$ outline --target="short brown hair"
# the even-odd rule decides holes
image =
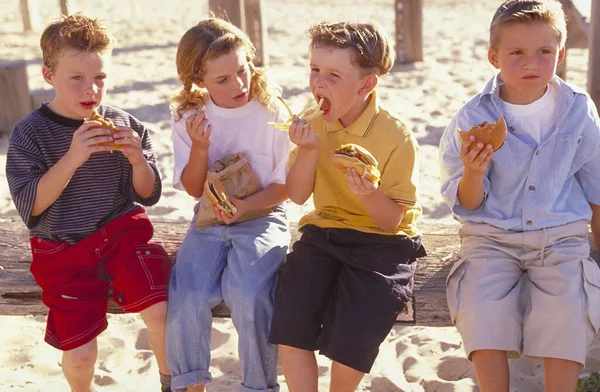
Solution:
[[[490,48],[496,49],[499,41],[500,31],[502,26],[520,23],[541,23],[546,24],[554,29],[560,44],[560,48],[564,47],[567,35],[566,22],[564,11],[560,2],[556,0],[506,0],[500,6],[495,13],[490,26]]]
[[[328,47],[341,49],[350,48],[354,51],[353,63],[361,69],[362,73],[374,73],[378,75],[382,75],[387,74],[393,65],[395,58],[395,54],[392,50],[388,36],[379,28],[372,23],[366,22],[343,22],[329,23],[325,22],[311,26],[308,32],[311,40],[310,47]]]
[[[56,65],[56,57],[65,49],[76,49],[93,53],[102,53],[111,49],[114,39],[106,27],[97,20],[78,14],[64,16],[60,19],[50,24],[43,32],[40,41],[40,46],[42,50],[44,65],[53,70]]]

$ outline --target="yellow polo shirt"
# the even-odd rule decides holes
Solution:
[[[353,229],[364,232],[390,235],[403,235],[414,237],[421,235],[416,226],[416,222],[422,211],[418,201],[418,145],[414,136],[399,119],[379,106],[377,94],[373,92],[367,107],[358,119],[345,129],[340,122],[326,122],[320,117],[310,122],[319,139],[319,153],[313,195],[315,210],[302,217],[299,223],[299,228],[308,224],[324,227]],[[338,170],[330,163],[335,149],[346,143],[358,144],[365,148],[377,159],[381,177],[379,189],[390,199],[406,207],[404,215],[395,232],[385,232],[373,221],[357,196],[351,192],[347,182],[346,174]],[[290,158],[290,163],[294,162],[296,154],[295,150]]]

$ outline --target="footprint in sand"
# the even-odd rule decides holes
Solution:
[[[461,380],[465,378],[471,378],[475,379],[473,368],[471,364],[468,359],[464,358],[450,357],[452,358],[447,358],[441,361],[437,368],[437,373],[439,378],[443,380],[450,381],[457,381]]]
[[[116,384],[116,379],[115,381],[112,377],[105,375],[95,375],[94,378],[94,384],[98,386],[107,386],[111,385]]]

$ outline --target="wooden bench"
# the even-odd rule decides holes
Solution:
[[[430,222],[425,222],[420,225],[423,232],[423,241],[429,256],[420,259],[416,270],[414,296],[407,312],[399,316],[398,322],[414,325],[435,326],[451,326],[445,295],[445,280],[453,263],[457,258],[457,254],[459,247],[458,224],[437,224]],[[40,289],[35,283],[29,271],[31,257],[27,231],[21,221],[15,218],[0,217],[0,314],[13,315],[46,314],[47,310],[40,300]],[[188,222],[160,222],[154,221],[155,233],[154,241],[161,243],[173,259],[188,228]],[[222,303],[212,310],[215,317],[229,317],[229,309]],[[117,305],[111,302],[109,306],[109,313],[122,313]],[[293,242],[299,238],[298,231],[292,226]],[[598,252],[595,248],[593,255],[596,260],[600,260]]]

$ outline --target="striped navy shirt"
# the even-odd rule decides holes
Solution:
[[[156,175],[155,185],[152,195],[146,199],[141,198],[134,190],[132,179],[132,167],[127,158],[120,152],[104,152],[92,154],[88,161],[78,168],[59,198],[39,216],[31,216],[38,183],[42,176],[60,160],[70,148],[74,132],[83,124],[83,120],[76,120],[64,117],[55,113],[44,104],[41,108],[25,116],[17,123],[10,137],[6,165],[6,174],[11,195],[17,210],[28,228],[31,235],[54,241],[76,243],[85,238],[113,219],[138,209],[156,204],[160,197],[162,185],[149,133],[141,122],[129,114],[117,108],[102,105],[97,109],[99,113],[116,125],[129,127],[139,134],[142,141],[143,153]]]

